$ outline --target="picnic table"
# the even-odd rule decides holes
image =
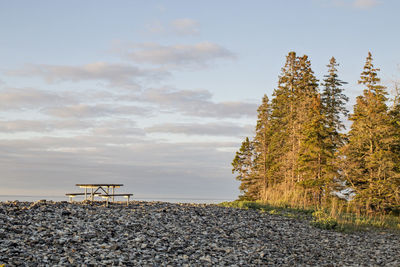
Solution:
[[[120,187],[124,185],[122,184],[77,184],[75,185],[79,187],[85,189],[84,193],[69,193],[65,194],[69,197],[71,203],[73,197],[80,196],[84,195],[84,200],[89,200],[89,198],[93,204],[94,198],[96,196],[98,196],[104,198],[106,202],[106,206],[108,206],[109,199],[111,198],[112,202],[114,202],[114,197],[119,196],[121,196],[127,198],[127,206],[129,203],[129,198],[134,194],[125,194],[127,193],[119,194],[115,194],[115,189]],[[90,189],[89,193],[88,189]],[[110,191],[111,188],[111,193]]]

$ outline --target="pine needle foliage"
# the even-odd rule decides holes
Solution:
[[[350,119],[353,123],[350,131],[348,135],[349,142],[343,149],[346,166],[345,172],[347,180],[355,191],[356,195],[354,200],[364,208],[366,212],[372,212],[374,211],[385,212],[397,209],[400,202],[399,195],[399,183],[400,179],[399,166],[399,154],[397,154],[399,129],[393,124],[391,114],[386,103],[387,99],[387,95],[386,88],[380,84],[380,79],[378,76],[379,69],[373,67],[371,52],[369,53],[362,73],[359,82],[365,88],[362,95],[358,97],[355,105],[353,114],[350,115]]]
[[[349,117],[352,122],[350,130],[346,135],[343,119],[347,119],[349,111],[345,108],[348,101],[343,88],[347,83],[339,79],[336,60],[333,56],[327,65],[328,71],[320,85],[311,67],[311,62],[307,56],[297,56],[295,52],[290,52],[278,78],[278,84],[273,93],[271,102],[265,94],[258,111],[254,137],[244,140],[232,163],[232,171],[241,183],[240,187],[242,200],[255,200],[304,208],[332,208],[339,201],[334,193],[344,182],[354,190],[355,195],[352,200],[340,200],[348,209],[362,213],[400,213],[400,98],[396,97],[392,106],[388,108],[386,88],[380,84],[379,70],[373,66],[371,53],[369,53],[359,81],[364,88],[363,94],[358,97],[353,112]]]

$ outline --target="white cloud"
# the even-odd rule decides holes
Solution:
[[[362,9],[366,9],[374,7],[380,4],[381,4],[381,2],[377,0],[356,0],[353,2],[353,6],[356,8]]]
[[[0,127],[1,175],[0,182],[8,192],[44,192],[48,186],[50,194],[57,194],[56,188],[62,188],[62,195],[69,186],[79,182],[115,181],[127,184],[128,191],[155,194],[155,184],[164,194],[179,195],[184,184],[192,196],[220,197],[224,195],[235,196],[237,184],[232,176],[229,165],[232,158],[232,148],[241,144],[233,143],[206,142],[202,139],[218,140],[218,136],[226,142],[226,136],[246,135],[249,128],[228,123],[208,123],[166,124],[162,122],[146,129],[137,125],[131,117],[140,115],[142,124],[149,125],[147,118],[159,112],[163,114],[158,119],[163,119],[165,114],[174,119],[176,114],[204,118],[236,118],[255,115],[257,105],[243,102],[215,102],[209,90],[178,90],[166,88],[130,91],[121,91],[100,87],[93,91],[79,91],[78,87],[70,91],[56,91],[19,88],[0,89],[0,111],[6,111],[1,114]],[[49,83],[99,81],[114,88],[128,87],[136,88],[140,82],[155,81],[170,75],[164,66],[187,67],[205,66],[219,59],[231,59],[235,57],[232,52],[216,44],[205,42],[192,45],[164,46],[156,44],[145,44],[133,47],[129,55],[135,62],[163,65],[162,68],[142,68],[127,64],[115,64],[100,62],[83,65],[63,65],[31,64],[19,69],[7,72],[7,74],[25,77],[41,77]],[[182,133],[188,135],[204,135],[197,138],[205,142],[184,143],[173,139],[162,142],[146,132]],[[44,117],[49,119],[35,120],[24,117],[33,110],[38,110],[43,113],[32,117],[36,119]],[[190,32],[190,22],[180,22],[182,31]],[[8,117],[8,110],[13,111],[13,116]],[[205,134],[214,138],[202,138]]]
[[[87,81],[104,81],[113,86],[129,86],[131,87],[137,85],[137,79],[158,80],[164,78],[170,74],[164,70],[156,69],[142,69],[135,66],[123,64],[113,64],[102,62],[97,62],[79,66],[54,65],[40,64],[31,64],[16,70],[8,71],[6,74],[18,76],[36,76],[44,78],[48,83],[54,83],[64,81],[74,82]]]
[[[165,88],[161,88],[157,89],[147,89],[140,98],[141,101],[149,102],[158,105],[162,108],[174,112],[178,112],[189,116],[204,117],[229,118],[250,117],[255,117],[258,105],[253,103],[239,102],[240,101],[232,102],[216,102],[212,101],[212,94],[206,90],[177,90]]]
[[[54,93],[49,91],[39,90],[32,88],[5,88],[0,90],[0,110],[17,109],[21,110],[28,109],[39,109],[43,107],[48,105],[65,104],[72,103],[76,102],[72,96],[68,94]]]
[[[236,124],[219,122],[220,123],[167,123],[159,124],[146,128],[145,131],[151,133],[155,132],[162,133],[171,133],[191,135],[199,135],[222,136],[242,136],[251,134],[252,131],[251,126],[240,126]]]
[[[150,33],[155,34],[161,34],[165,32],[165,28],[161,22],[159,21],[155,21],[151,23],[147,25],[146,24],[146,28]]]
[[[149,33],[153,34],[162,35],[170,35],[187,36],[198,35],[200,32],[200,24],[195,20],[187,18],[182,18],[180,19],[176,19],[165,24],[158,20],[156,20],[146,25],[146,29]]]
[[[135,62],[176,67],[203,67],[208,65],[218,59],[234,59],[235,57],[234,53],[223,47],[217,44],[209,42],[203,42],[192,45],[172,45],[168,46],[155,43],[147,43],[130,45],[127,52],[123,53],[127,58]]]
[[[141,107],[129,105],[125,105],[97,104],[79,104],[75,105],[63,106],[46,108],[45,112],[49,115],[61,118],[90,118],[110,116],[117,115],[133,115],[148,116],[151,114],[151,110],[148,108]]]
[[[107,136],[111,137],[122,136],[126,137],[133,136],[144,136],[146,132],[142,129],[135,127],[123,127],[122,125],[108,126],[104,125],[104,126],[97,127],[92,130],[92,134],[98,136]]]
[[[376,0],[330,0],[332,5],[338,7],[343,7],[359,9],[367,9],[372,8],[381,4],[382,4],[382,1]]]
[[[134,139],[120,140],[121,146],[108,145],[114,140],[118,141],[117,137],[107,139],[90,136],[79,136],[72,138],[39,138],[18,141],[0,140],[0,147],[2,154],[0,161],[0,169],[2,169],[0,194],[11,194],[29,188],[30,194],[47,191],[47,194],[64,196],[65,191],[73,190],[73,185],[77,183],[107,181],[119,182],[125,185],[122,189],[127,192],[146,194],[184,195],[181,188],[185,188],[193,197],[199,196],[215,198],[236,197],[237,185],[231,174],[229,164],[232,158],[231,153],[222,151],[217,148],[228,146],[232,147],[238,144],[214,143],[177,143],[148,142],[144,141],[138,142]]]
[[[85,118],[92,117],[101,117],[109,115],[112,111],[110,107],[99,105],[78,104],[76,105],[65,106],[46,108],[45,112],[49,115],[62,118],[70,118],[74,117],[76,118],[87,117]]]
[[[171,22],[171,25],[175,32],[180,35],[195,35],[199,34],[199,23],[196,21],[192,19],[186,18],[182,18],[184,19],[177,19]]]
[[[16,120],[8,121],[2,120],[4,121],[0,121],[0,133],[10,133],[29,132],[33,132],[42,133],[49,132],[57,130],[81,130],[86,128],[91,127],[91,123],[86,121],[76,120]]]
[[[145,136],[146,132],[142,129],[137,127],[135,122],[127,119],[97,120],[98,121],[92,120],[72,119],[33,120],[0,120],[0,134],[12,134],[28,132],[42,134],[52,134],[56,131],[68,131],[72,135],[79,135],[84,131],[89,134],[95,139],[104,138],[112,138],[121,137],[126,140],[132,136]],[[60,143],[59,145],[61,146],[66,144]]]
[[[3,133],[10,133],[21,132],[32,131],[38,132],[48,131],[47,126],[44,122],[40,121],[19,120],[15,120],[13,121],[0,121],[0,132]]]

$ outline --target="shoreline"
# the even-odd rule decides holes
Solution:
[[[157,201],[175,203],[200,203],[215,204],[228,201],[234,201],[234,199],[226,199],[220,198],[222,199],[206,198],[195,198],[161,197],[136,197],[134,196],[131,200],[148,202]],[[58,202],[68,201],[68,196],[36,196],[14,195],[0,195],[0,202],[14,201],[25,202],[35,202],[41,200],[51,201]],[[79,202],[83,201],[83,198],[77,198],[73,202]]]
[[[75,265],[94,266],[99,265],[144,266],[151,265],[194,266],[216,266],[304,265],[376,265],[399,266],[400,236],[388,233],[363,232],[348,234],[318,229],[303,221],[255,211],[221,207],[214,204],[198,204],[178,203],[131,201],[128,206],[115,204],[105,209],[99,202],[92,205],[76,203],[44,201],[30,202],[0,202],[0,237],[2,244],[0,251],[0,263],[8,266],[31,265],[35,264],[56,266]]]

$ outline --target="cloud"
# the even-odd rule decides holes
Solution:
[[[110,116],[117,115],[132,115],[149,116],[152,111],[148,108],[129,105],[122,105],[100,104],[91,104],[93,105],[85,104],[76,104],[78,105],[73,105],[47,108],[45,111],[46,114],[56,117],[63,118],[90,118]]]
[[[189,36],[198,35],[200,32],[200,27],[199,23],[195,20],[187,18],[182,18],[180,19],[176,19],[168,23],[164,24],[158,20],[153,21],[153,22],[146,25],[146,30],[152,34],[163,35],[168,35]]]
[[[353,6],[356,8],[362,9],[366,9],[374,7],[380,4],[381,4],[381,2],[377,0],[356,0],[353,2]]]
[[[133,98],[114,99],[104,104],[95,102],[110,99],[108,93],[92,99],[93,93],[85,93],[79,97],[82,103],[78,102],[66,92],[55,93],[25,88],[16,90],[12,89],[3,90],[1,96],[4,103],[13,103],[12,107],[38,108],[52,116],[51,120],[0,120],[0,150],[2,154],[0,161],[1,176],[0,182],[3,186],[0,194],[47,194],[63,196],[66,191],[73,190],[73,184],[85,182],[120,182],[126,185],[126,192],[145,194],[177,196],[187,195],[186,197],[234,198],[237,193],[237,184],[232,176],[229,163],[232,159],[232,148],[241,145],[234,142],[188,142],[174,141],[164,142],[147,137],[145,130],[137,126],[130,115],[148,116],[151,112],[150,107],[189,114],[204,116],[197,108],[209,109],[213,117],[223,115],[213,112],[219,104],[212,101],[212,94],[206,90],[183,90],[163,89],[145,90],[141,96],[136,92],[131,94]],[[229,136],[244,133],[246,130],[229,123],[213,124],[194,124],[160,125],[146,131],[168,131],[189,134],[216,135]],[[141,106],[133,105],[134,101],[142,101]],[[14,133],[30,133],[18,136]],[[90,104],[84,103],[90,99]],[[181,193],[184,187],[186,193]]]
[[[112,137],[114,138],[118,136],[121,137],[140,136],[144,136],[146,132],[142,129],[137,127],[135,122],[131,120],[125,119],[126,120],[119,119],[121,120],[117,120],[105,121],[99,124],[94,127],[93,128],[91,133],[95,136],[101,136]]]
[[[383,3],[382,2],[378,0],[332,0],[332,4],[337,7],[346,7],[358,9],[369,9],[379,5]]]
[[[72,119],[66,119],[56,120],[52,119],[50,120],[0,120],[0,133],[5,134],[11,134],[28,132],[35,133],[53,133],[54,131],[77,131],[74,136],[81,134],[84,132],[91,135],[93,139],[106,138],[120,138],[120,140],[126,140],[133,136],[145,136],[146,132],[142,129],[137,127],[135,122],[131,120],[125,119],[102,120],[96,121],[92,120]],[[73,135],[73,132],[68,132]]]
[[[171,22],[171,25],[175,32],[180,35],[195,35],[199,34],[199,23],[192,19],[185,18],[181,19],[177,19]]]
[[[97,127],[92,130],[92,135],[107,136],[111,137],[122,136],[126,137],[133,136],[145,136],[146,132],[142,129],[134,127],[130,128],[124,128],[120,126],[118,127],[106,127],[102,126],[104,127]]]
[[[207,90],[176,90],[165,88],[158,89],[147,89],[140,98],[141,101],[149,102],[155,104],[168,111],[173,112],[179,112],[185,115],[191,116],[202,117],[231,118],[248,117],[255,117],[258,104],[235,101],[237,102],[216,102],[212,101],[212,94]]]
[[[29,132],[33,132],[42,133],[49,132],[57,130],[81,130],[90,127],[91,125],[88,121],[74,120],[30,120],[14,120],[8,121],[4,120],[0,122],[0,133],[10,133]]]
[[[192,45],[162,45],[155,43],[147,43],[130,45],[123,54],[128,59],[138,63],[144,63],[174,67],[204,67],[218,59],[234,59],[235,57],[234,53],[223,47],[217,44],[209,42],[203,42]]]
[[[239,126],[235,124],[229,123],[206,123],[202,124],[198,123],[164,123],[145,128],[145,131],[151,133],[155,132],[162,133],[170,133],[192,135],[199,135],[222,136],[238,136],[249,135],[252,131],[251,126]]]
[[[44,122],[40,121],[19,120],[15,120],[13,121],[0,121],[0,133],[7,133],[24,132],[28,132],[33,131],[38,132],[47,131],[47,126]]]
[[[126,185],[121,190],[128,192],[145,194],[179,196],[213,198],[236,197],[237,185],[230,171],[229,163],[232,158],[231,153],[219,150],[220,147],[240,145],[231,143],[167,143],[151,141],[135,142],[135,139],[123,140],[120,146],[114,146],[107,144],[107,139],[88,136],[78,136],[71,138],[54,138],[46,137],[27,140],[0,140],[0,146],[2,153],[0,160],[0,168],[2,172],[0,179],[3,191],[0,187],[0,194],[14,194],[25,190],[32,194],[36,192],[45,192],[50,195],[64,195],[66,191],[73,190],[76,183],[107,182],[117,182]]]
[[[136,86],[139,79],[156,80],[160,80],[170,75],[167,71],[159,69],[142,69],[135,66],[123,64],[113,64],[102,62],[93,63],[79,66],[37,64],[30,64],[20,69],[8,71],[6,74],[18,76],[36,76],[44,78],[49,83],[53,83],[65,81],[73,82],[90,81],[103,81],[113,86],[128,86],[132,87]]]
[[[50,91],[39,90],[32,88],[7,88],[3,89],[0,89],[0,110],[6,110],[15,109],[19,110],[30,109],[41,109],[43,106],[52,105],[73,103],[77,101],[69,94],[65,93],[63,94],[50,92]]]
[[[165,28],[161,22],[159,21],[155,21],[147,25],[146,26],[147,31],[148,31],[153,34],[160,34],[165,33]]]

